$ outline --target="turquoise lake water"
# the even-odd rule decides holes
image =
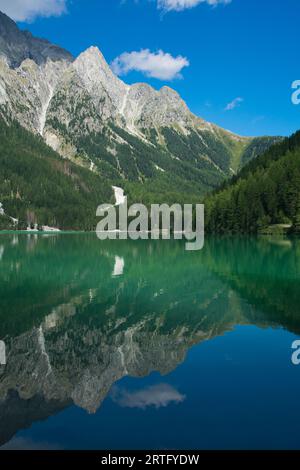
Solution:
[[[0,234],[0,340],[5,342],[6,365],[0,366],[0,447],[6,449],[300,449],[300,367],[292,364],[292,343],[300,337],[300,241],[271,238],[207,238],[203,251],[186,253],[184,243],[173,241],[99,241],[95,234]]]

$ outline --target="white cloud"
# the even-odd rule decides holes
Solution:
[[[112,400],[122,407],[145,409],[152,406],[156,408],[165,407],[172,403],[178,404],[184,401],[186,397],[178,392],[175,388],[167,384],[160,384],[152,386],[140,390],[131,392],[115,387],[112,393]]]
[[[16,21],[30,21],[34,20],[38,16],[46,17],[55,16],[59,16],[66,12],[66,4],[67,0],[0,0],[0,11],[6,14],[11,18]]]
[[[219,4],[227,4],[231,3],[232,0],[157,0],[157,4],[159,9],[161,9],[165,11],[181,11],[183,10],[192,8],[197,6],[202,3],[206,3],[209,5],[215,6]]]
[[[226,108],[225,106],[225,111],[230,111],[234,109],[240,105],[244,100],[242,97],[238,97],[234,99],[234,100],[227,104]]]
[[[174,57],[170,54],[160,50],[154,53],[147,49],[140,50],[142,51],[125,52],[114,60],[111,65],[113,71],[118,75],[125,75],[131,71],[139,71],[149,77],[164,80],[172,80],[176,78],[182,78],[180,73],[183,68],[189,66],[189,61],[184,57],[180,56]]]

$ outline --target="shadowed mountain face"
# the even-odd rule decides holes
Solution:
[[[300,332],[299,301],[299,266],[300,246],[298,242],[273,242],[251,239],[208,240],[202,252],[188,253],[184,251],[184,244],[173,242],[101,242],[93,235],[40,237],[27,235],[2,235],[0,242],[1,253],[0,276],[0,337],[6,343],[7,365],[0,368],[0,443],[5,443],[20,429],[28,427],[33,421],[45,419],[73,403],[91,413],[95,413],[115,383],[125,376],[144,377],[156,370],[163,375],[168,374],[184,361],[188,351],[192,346],[230,331],[235,325],[281,326],[296,333]]]
[[[8,63],[13,69],[19,67],[24,60],[29,59],[34,60],[37,64],[41,64],[50,59],[54,61],[63,60],[70,62],[73,60],[72,55],[64,49],[52,44],[48,40],[33,37],[29,31],[21,31],[12,19],[0,11],[0,57],[3,56]]]

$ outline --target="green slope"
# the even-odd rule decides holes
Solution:
[[[63,158],[46,145],[41,138],[27,131],[15,122],[6,123],[2,118],[0,124],[0,200],[7,215],[0,217],[0,230],[14,228],[12,217],[20,221],[15,228],[23,229],[33,223],[57,227],[66,230],[93,230],[97,224],[96,209],[99,204],[114,201],[111,185],[115,184],[124,188],[130,203],[141,202],[148,205],[152,203],[195,203],[200,201],[204,194],[224,183],[228,177],[234,154],[237,167],[250,141],[233,141],[225,131],[220,133],[217,140],[213,141],[209,133],[204,145],[199,134],[184,137],[168,129],[164,129],[164,144],[152,147],[122,130],[111,125],[111,131],[123,138],[126,144],[119,143],[118,160],[107,152],[107,159],[103,157],[108,142],[105,135],[91,135],[86,140],[82,140],[79,147],[92,157],[97,173]],[[209,150],[211,160],[197,155],[200,144]],[[156,140],[158,136],[152,133],[152,139]]]
[[[95,123],[103,121],[90,97],[84,93],[80,96],[76,95],[76,99],[71,99],[64,91],[55,95],[51,102],[50,111],[46,124],[47,130],[58,136],[60,141],[73,149],[69,157],[75,160],[80,161],[89,167],[91,160],[99,173],[104,177],[116,181],[120,179],[136,183],[148,183],[163,177],[163,184],[167,183],[168,191],[174,192],[181,188],[185,191],[203,194],[215,189],[225,180],[233,174],[237,172],[243,163],[256,156],[273,143],[278,138],[258,139],[239,137],[216,126],[207,124],[207,128],[194,126],[184,132],[175,124],[169,127],[145,128],[138,126],[135,135],[122,128],[112,121],[108,121],[103,124],[101,131],[90,131],[86,124],[92,119]],[[65,102],[69,103],[68,111],[72,118],[66,127],[55,115]]]
[[[274,144],[282,142],[283,139],[280,137],[273,137],[265,136],[263,137],[259,137],[253,138],[250,142],[246,147],[242,153],[241,156],[238,169],[242,168],[252,160],[256,158],[259,155],[261,155],[267,151]]]
[[[294,232],[300,231],[300,131],[291,137],[271,147],[268,151],[245,166],[237,176],[223,185],[222,189],[216,192],[206,200],[206,210],[207,230],[214,233],[255,233],[262,232],[269,233],[273,230],[282,231],[291,225]]]
[[[6,214],[19,220],[18,228],[25,228],[28,222],[35,222],[41,225],[57,226],[62,229],[91,229],[96,226],[96,209],[99,204],[113,200],[113,193],[110,184],[101,177],[62,158],[46,145],[42,139],[28,132],[14,122],[9,126],[2,120],[0,120],[0,201],[3,205]],[[0,215],[0,228],[11,228],[11,218]]]

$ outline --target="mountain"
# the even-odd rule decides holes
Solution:
[[[237,177],[235,177],[220,190],[208,198],[206,202],[207,216],[207,229],[212,233],[280,233],[288,231],[300,234],[300,131],[289,138],[273,146],[266,152],[245,166]]]
[[[155,181],[155,188],[173,192],[179,190],[191,194],[202,194],[216,187],[240,168],[244,161],[254,157],[274,142],[274,138],[244,138],[227,131],[192,114],[177,92],[165,86],[158,91],[146,84],[140,83],[129,86],[115,76],[98,48],[92,46],[75,59],[66,51],[43,40],[35,38],[29,33],[20,31],[16,24],[0,12],[0,114],[6,121],[15,120],[32,133],[42,136],[46,143],[62,156],[101,175],[109,180],[137,183],[145,189]]]

